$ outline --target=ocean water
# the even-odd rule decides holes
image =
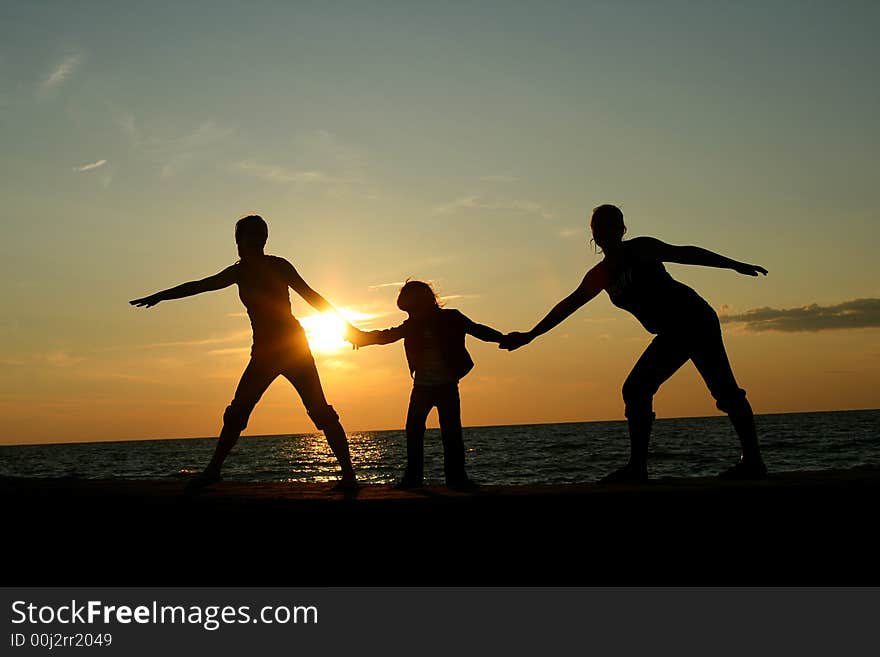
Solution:
[[[627,461],[628,441],[625,423],[611,421],[465,428],[464,436],[469,474],[482,484],[559,484],[592,481]],[[182,478],[200,470],[209,460],[216,438],[14,446],[0,446],[0,472],[1,476],[148,479]],[[771,471],[831,469],[869,465],[880,466],[880,410],[764,415],[755,418],[765,459]],[[738,441],[726,416],[659,420],[655,423],[649,464],[651,477],[715,475],[738,459]],[[336,479],[336,463],[321,433],[243,437],[227,461],[223,474],[227,480],[320,482]],[[370,431],[349,433],[353,461],[360,477],[365,483],[392,483],[401,476],[405,463],[405,435],[403,431]],[[426,479],[442,483],[442,449],[438,430],[428,430],[425,441]]]

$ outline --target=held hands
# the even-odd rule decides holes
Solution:
[[[530,333],[516,332],[512,332],[503,336],[503,337],[499,343],[499,349],[504,349],[509,351],[513,351],[531,342],[533,338]]]
[[[358,329],[349,323],[346,322],[346,326],[344,331],[343,338],[344,339],[352,344],[352,348],[355,350],[366,344],[366,333]]]
[[[761,266],[738,262],[734,265],[733,269],[740,274],[752,276],[756,276],[760,273],[766,276],[768,272],[766,269]]]
[[[159,292],[139,299],[131,300],[129,303],[134,306],[139,307],[146,307],[148,308],[156,305],[163,300]]]

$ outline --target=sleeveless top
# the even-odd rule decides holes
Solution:
[[[660,260],[638,256],[625,242],[612,261],[607,258],[601,263],[605,270],[605,289],[612,304],[633,314],[649,332],[656,334],[684,329],[716,315],[711,306],[690,287],[672,278]]]
[[[267,255],[254,261],[240,261],[237,265],[237,280],[239,296],[247,311],[253,331],[253,345],[255,350],[260,347],[269,349],[289,343],[293,333],[303,333],[302,327],[292,314],[289,293],[288,278],[285,271],[293,268],[285,259],[274,256]]]

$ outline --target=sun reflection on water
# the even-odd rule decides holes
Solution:
[[[287,435],[272,437],[271,447],[256,465],[260,471],[261,476],[277,481],[290,482],[336,483],[339,477],[339,466],[322,433],[314,432],[306,434]],[[351,454],[359,480],[363,483],[393,483],[398,477],[396,463],[402,457],[393,448],[399,446],[382,439],[377,439],[376,432],[350,432],[348,436]]]

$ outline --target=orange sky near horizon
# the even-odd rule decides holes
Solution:
[[[84,358],[61,351],[48,354],[40,365],[29,364],[42,370],[43,401],[27,403],[33,393],[2,402],[8,437],[4,444],[90,441],[213,436],[220,429],[222,412],[248,359],[250,338],[246,318],[239,313],[226,313],[230,331],[191,341],[160,340],[127,350],[110,350]],[[604,301],[593,301],[565,324],[513,354],[468,337],[468,346],[477,366],[461,383],[463,419],[466,426],[622,419],[621,382],[651,337],[635,320]],[[840,354],[841,333],[751,333],[729,323],[725,328],[727,348],[741,386],[746,388],[756,413],[876,408],[880,376],[863,365],[875,344],[875,330],[847,331],[845,355]],[[303,314],[327,395],[349,432],[402,428],[411,384],[401,344],[351,350],[332,332],[315,330],[311,315]],[[257,406],[245,435],[285,434],[315,431],[288,381],[278,378]],[[710,395],[690,362],[659,391],[654,404],[659,418],[718,414]],[[185,318],[190,300],[163,303],[155,308],[130,313],[156,313]],[[353,319],[364,329],[398,324],[405,316],[397,310],[371,319]],[[471,300],[455,304],[478,321],[488,322]],[[235,288],[218,294],[233,302]],[[808,384],[818,369],[823,374],[814,385]],[[156,326],[153,318],[132,319]],[[600,317],[592,317],[590,311],[601,307]],[[438,426],[433,413],[428,426]]]

